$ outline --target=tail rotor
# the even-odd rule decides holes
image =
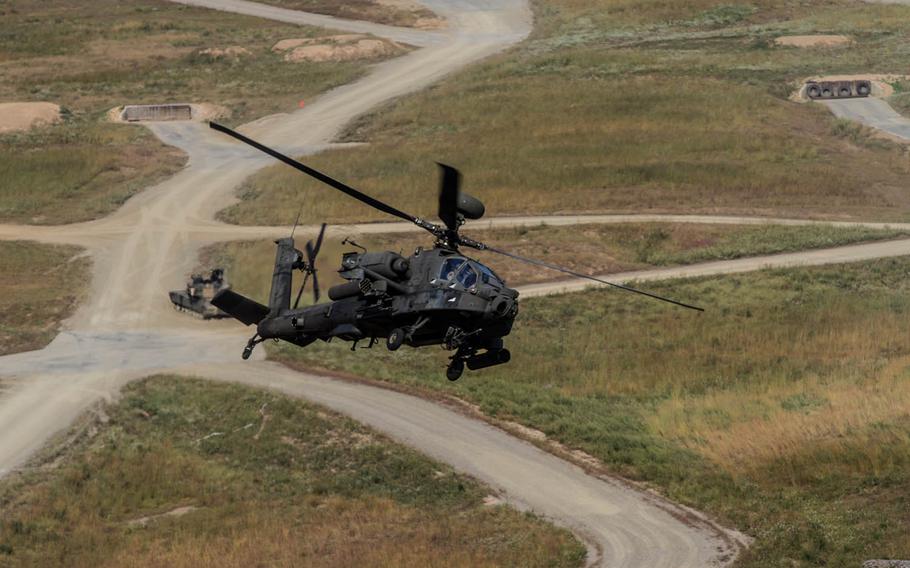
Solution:
[[[314,246],[312,239],[305,244],[306,260],[300,264],[300,270],[304,273],[304,277],[294,303],[293,309],[297,309],[306,285],[311,276],[313,280],[313,289],[314,303],[318,302],[321,294],[317,276],[316,259],[321,248],[325,232],[327,226],[324,222],[321,226]]]

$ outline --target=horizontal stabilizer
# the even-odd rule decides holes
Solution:
[[[221,291],[215,295],[210,303],[246,325],[258,324],[270,312],[268,307],[227,289]]]

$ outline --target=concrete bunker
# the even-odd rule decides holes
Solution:
[[[128,105],[124,107],[121,116],[122,120],[128,122],[151,121],[188,121],[193,119],[193,110],[190,104],[178,103],[180,104],[159,104],[137,105]]]

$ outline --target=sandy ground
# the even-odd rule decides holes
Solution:
[[[0,103],[0,133],[23,131],[45,124],[53,123],[60,120],[60,107],[56,104],[45,102],[11,102],[7,103]]]
[[[217,380],[241,381],[304,397],[347,414],[487,482],[510,503],[531,509],[573,529],[588,545],[593,561],[610,566],[695,568],[729,565],[739,549],[736,535],[680,508],[616,481],[596,478],[516,437],[423,400],[392,391],[300,373],[261,360],[261,349],[250,362],[241,363],[238,355],[250,331],[233,321],[203,322],[175,314],[165,292],[182,287],[185,276],[196,265],[199,249],[213,242],[287,234],[286,227],[232,227],[214,221],[216,211],[234,202],[233,192],[248,175],[273,161],[195,122],[149,123],[158,138],[189,153],[188,166],[174,177],[135,196],[109,218],[61,227],[0,226],[0,238],[76,244],[85,247],[93,259],[93,282],[90,297],[47,349],[0,358],[0,373],[7,387],[0,395],[0,474],[19,466],[96,401],[114,397],[125,382],[159,371],[187,372]],[[327,93],[303,110],[259,120],[244,126],[242,131],[289,154],[304,155],[326,148],[350,120],[391,99],[428,86],[450,72],[499,51],[528,36],[532,19],[525,0],[427,0],[428,7],[448,20],[447,32],[424,32],[299,13],[237,0],[180,0],[185,3],[356,33],[368,33],[423,48],[375,66],[365,78]],[[614,280],[663,278],[753,270],[766,267],[843,262],[910,254],[910,239],[832,249],[617,275]],[[588,282],[574,281],[527,287],[522,293],[527,296],[587,287]],[[683,216],[693,222],[797,224],[804,221]],[[638,222],[659,216],[601,216],[603,222]],[[361,231],[386,232],[401,224],[388,223],[359,226]],[[546,219],[555,225],[592,221],[588,216]],[[474,226],[495,226],[522,221],[493,219]],[[314,233],[315,226],[297,229],[300,240]]]
[[[814,47],[834,47],[848,45],[853,41],[846,36],[840,35],[796,35],[794,36],[781,36],[775,39],[774,44],[780,46],[805,48]]]

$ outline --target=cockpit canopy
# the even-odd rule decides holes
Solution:
[[[478,281],[498,287],[504,287],[504,282],[491,269],[476,261],[467,259],[463,257],[449,257],[443,263],[440,271],[439,278],[446,281],[455,282],[460,284],[465,288],[470,288],[476,285]]]

